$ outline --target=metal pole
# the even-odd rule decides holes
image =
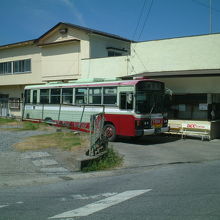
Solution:
[[[61,108],[61,103],[60,103],[58,115],[58,124],[60,120]]]
[[[42,104],[42,122],[44,119],[43,120],[44,115],[44,104]]]
[[[84,104],[82,114],[81,115],[80,122],[78,126],[79,130],[81,127],[82,120],[84,113],[85,109],[85,105]]]

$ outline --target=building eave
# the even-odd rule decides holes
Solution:
[[[136,74],[124,76],[123,78],[126,79],[132,77],[141,77],[158,78],[168,78],[191,77],[207,77],[220,76],[220,69],[198,69],[194,70],[185,70],[167,71],[162,71],[148,72],[144,72]]]
[[[0,46],[0,50],[3,49],[7,49],[15,47],[19,47],[23,46],[32,45],[34,44],[35,38],[34,40],[30,40],[19,42],[9,44],[3,45]]]

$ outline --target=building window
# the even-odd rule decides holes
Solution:
[[[0,75],[9,74],[13,74],[22,73],[31,72],[31,59],[24,59],[26,60],[21,60],[6,62],[0,63]]]
[[[87,104],[87,88],[76,88],[75,93],[75,103],[78,104]]]
[[[90,88],[89,91],[89,104],[101,104],[101,88]]]
[[[72,104],[73,96],[73,89],[71,88],[63,88],[62,91],[62,103],[65,104]]]
[[[1,75],[6,74],[11,74],[12,72],[12,62],[2,62],[4,63],[0,63],[0,73]]]
[[[20,108],[20,98],[10,98],[9,101],[9,108],[13,109],[17,109],[18,111]]]
[[[27,60],[22,60],[14,61],[13,64],[13,73],[16,73],[14,74],[19,73],[30,72],[31,70],[31,59],[25,59]]]
[[[108,57],[118,56],[122,56],[122,53],[114,51],[108,51]]]
[[[103,96],[103,104],[107,104],[116,105],[117,103],[117,88],[115,87],[106,87],[105,89],[104,87]]]

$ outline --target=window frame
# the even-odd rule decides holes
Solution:
[[[74,101],[75,105],[88,105],[88,87],[77,87],[75,88]],[[81,103],[77,103],[77,98],[80,97],[84,97],[84,101],[86,102]],[[86,91],[86,93],[82,94],[77,94],[77,90],[80,89],[85,89]]]
[[[22,60],[17,60],[13,61],[13,65],[11,66],[13,66],[12,70],[13,74],[27,73],[31,72],[31,59],[24,59]],[[15,69],[19,68],[18,69],[18,70]],[[16,66],[17,64],[17,68]]]
[[[61,104],[67,105],[71,104],[69,105],[73,105],[74,103],[73,99],[74,97],[74,88],[70,87],[63,87],[61,91]],[[68,89],[72,91],[72,95],[66,95],[64,96],[63,94],[63,90],[66,90],[64,89]],[[64,101],[63,97],[67,97],[71,97],[71,102],[70,103],[66,103],[62,102]]]

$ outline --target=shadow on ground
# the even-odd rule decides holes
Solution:
[[[138,139],[134,139],[129,137],[118,137],[117,141],[115,142],[120,142],[129,144],[142,145],[149,145],[160,144],[173,142],[177,141],[181,139],[181,137],[176,135],[175,136],[173,135],[162,134],[160,135],[155,135],[145,136]]]

